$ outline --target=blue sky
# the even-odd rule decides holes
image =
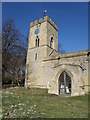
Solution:
[[[13,19],[15,22],[16,27],[20,30],[23,35],[25,36],[28,34],[30,26],[30,22],[35,21],[35,20],[40,18],[43,17],[43,12],[46,8],[47,12],[47,15],[55,22],[58,27],[58,42],[61,42],[62,46],[62,48],[68,52],[73,52],[81,50],[85,50],[88,49],[88,3],[82,2],[78,3],[80,2],[73,3],[75,2],[69,3],[71,2],[60,2],[56,3],[51,2],[51,3],[44,2],[40,3],[41,2],[36,3],[24,2],[18,2],[16,3],[3,3],[2,6],[2,20],[6,21],[8,19]]]

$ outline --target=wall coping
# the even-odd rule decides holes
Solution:
[[[73,57],[84,56],[88,54],[89,51],[90,53],[90,50],[80,50],[82,51],[73,52],[62,54],[56,55],[58,56],[53,56],[47,57],[43,59],[43,63],[45,61],[56,60],[62,58],[69,58]]]

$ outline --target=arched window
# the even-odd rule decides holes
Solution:
[[[51,37],[50,43],[50,47],[53,48],[53,37]]]
[[[38,35],[35,42],[35,46],[38,47],[39,47],[39,40]]]

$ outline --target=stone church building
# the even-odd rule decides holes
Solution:
[[[52,94],[61,95],[69,95],[74,96],[79,95],[83,95],[88,93],[89,87],[90,85],[88,79],[89,81],[89,64],[90,58],[89,56],[90,52],[89,50],[85,50],[76,52],[62,54],[58,54],[58,28],[54,22],[47,16],[45,16],[44,19],[42,18],[31,23],[30,25],[30,29],[28,46],[27,59],[26,66],[26,70],[25,87],[36,88],[46,88],[48,89],[48,93]]]

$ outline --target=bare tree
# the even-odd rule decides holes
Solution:
[[[25,65],[25,62],[27,50],[25,48],[23,44],[23,41],[22,41],[24,38],[21,34],[19,30],[15,28],[14,22],[13,20],[9,20],[3,23],[2,34],[2,72],[3,70],[2,77],[3,81],[4,81],[6,76],[6,80],[8,75],[10,80],[11,78],[12,82],[12,83],[20,81],[21,71],[22,69],[22,72],[25,68],[24,69]]]

